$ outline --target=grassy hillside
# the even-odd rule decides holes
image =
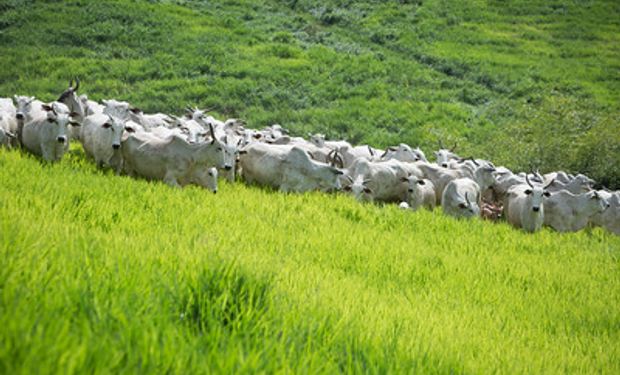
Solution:
[[[574,234],[559,234],[546,229],[532,236],[502,224],[458,221],[435,212],[408,213],[395,208],[359,204],[348,196],[315,194],[287,195],[237,184],[222,186],[218,195],[194,187],[176,191],[163,184],[130,179],[98,171],[77,150],[57,165],[46,165],[20,152],[0,150],[0,370],[1,374],[125,372],[190,373],[276,372],[315,373],[353,372],[398,373],[619,373],[620,239],[598,229]]]
[[[616,0],[584,1],[450,1],[446,0],[376,1],[274,1],[86,1],[38,2],[10,0],[0,3],[0,96],[32,93],[46,100],[54,99],[73,75],[83,78],[83,90],[95,99],[118,98],[128,100],[148,111],[177,112],[187,104],[214,107],[219,116],[243,117],[254,128],[278,122],[300,134],[319,130],[331,136],[381,146],[403,142],[419,145],[429,153],[441,138],[447,144],[457,142],[462,155],[475,154],[521,170],[537,165],[544,171],[558,169],[583,172],[609,186],[620,188],[620,4]]]

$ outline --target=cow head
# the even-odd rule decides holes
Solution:
[[[130,132],[135,132],[135,128],[131,125],[127,125],[127,120],[119,118],[115,116],[108,115],[106,121],[101,124],[101,128],[108,134],[107,140],[108,138],[110,142],[109,148],[110,147],[114,150],[119,150],[121,146],[121,142],[125,131]]]
[[[351,194],[359,201],[368,201],[372,200],[372,196],[373,192],[371,188],[367,185],[370,181],[370,179],[364,179],[364,176],[360,174],[361,175],[357,175],[355,179],[349,175],[345,176],[349,184],[343,187],[343,191]]]
[[[57,100],[59,102],[65,104],[74,115],[75,119],[81,122],[85,116],[85,112],[83,103],[80,99],[77,94],[78,90],[79,90],[80,82],[78,78],[76,80],[75,87],[72,79],[69,83],[69,87],[61,94]]]
[[[469,193],[466,192],[464,195],[464,201],[461,201],[457,206],[460,212],[458,216],[468,218],[473,217],[480,216],[480,210],[477,202],[473,202],[469,199],[475,199],[475,197],[469,197]]]
[[[17,120],[22,122],[25,121],[27,115],[30,111],[32,109],[31,105],[35,99],[35,97],[21,96],[14,95],[14,99],[16,103],[16,116]]]
[[[409,204],[414,205],[412,202],[420,203],[417,201],[422,198],[421,195],[421,190],[429,184],[433,184],[428,180],[419,178],[414,175],[410,174],[406,177],[401,177],[401,181],[407,184],[406,200]]]
[[[72,119],[68,109],[64,104],[58,102],[54,102],[50,104],[42,104],[41,107],[44,112],[45,110],[47,123],[46,125],[47,129],[53,129],[51,132],[58,143],[67,145],[68,141],[67,130],[68,125],[80,126],[77,122]]]
[[[208,168],[199,168],[196,172],[195,179],[196,179],[195,183],[213,192],[213,193],[217,193],[218,185],[217,187],[218,170],[214,167],[210,167]]]
[[[610,204],[598,191],[595,190],[585,193],[586,198],[586,204],[587,212],[594,214],[597,213],[602,213],[610,207]]]
[[[325,136],[324,134],[316,133],[317,134],[310,135],[309,139],[311,143],[320,148],[323,148],[325,145]]]
[[[529,179],[528,175],[526,173],[525,179],[530,188],[524,190],[524,194],[530,197],[529,201],[532,212],[542,212],[543,208],[543,199],[550,197],[551,194],[546,189],[555,181],[553,180],[545,186],[543,188],[539,185],[533,185]]]
[[[449,149],[445,149],[441,141],[439,142],[440,149],[435,152],[436,159],[436,163],[442,167],[447,168],[450,160],[459,159],[459,157],[454,152],[457,146],[456,142],[453,147]]]

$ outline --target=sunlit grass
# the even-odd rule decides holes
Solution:
[[[1,326],[0,367],[4,373],[124,371],[177,372],[301,371],[331,373],[335,371],[508,373],[618,372],[620,277],[618,265],[619,238],[598,229],[563,235],[546,229],[531,236],[504,224],[456,220],[443,216],[440,211],[408,213],[391,206],[381,207],[358,203],[346,196],[317,194],[285,195],[265,189],[223,183],[217,196],[199,188],[172,189],[163,184],[120,177],[96,170],[76,149],[60,164],[48,165],[18,152],[0,151],[0,322]]]

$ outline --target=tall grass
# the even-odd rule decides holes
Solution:
[[[455,220],[434,212],[407,213],[394,208],[360,204],[346,196],[317,194],[287,195],[237,184],[224,184],[217,196],[198,188],[172,189],[163,184],[120,177],[96,170],[76,149],[59,164],[48,165],[13,150],[0,152],[0,335],[0,371],[4,373],[143,372],[368,372],[549,373],[618,372],[620,278],[618,258],[620,239],[598,229],[566,235],[545,230],[531,236],[503,224]]]

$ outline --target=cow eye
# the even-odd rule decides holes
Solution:
[[[366,187],[363,191],[365,191],[363,192],[369,194],[371,193],[371,189]]]
[[[425,185],[425,181],[423,180],[418,180],[417,184],[418,183],[420,185]]]
[[[222,149],[223,148],[219,147],[217,149],[218,153],[220,151],[222,151]]]
[[[108,129],[112,127],[113,126],[109,123],[104,123],[102,126],[103,128]]]
[[[528,189],[523,192],[527,195],[528,195],[532,194],[532,190],[530,189]]]
[[[548,192],[546,191],[542,194],[546,197],[550,197],[551,194]]]
[[[213,176],[213,173],[212,172],[208,172],[209,177],[210,176]]]

